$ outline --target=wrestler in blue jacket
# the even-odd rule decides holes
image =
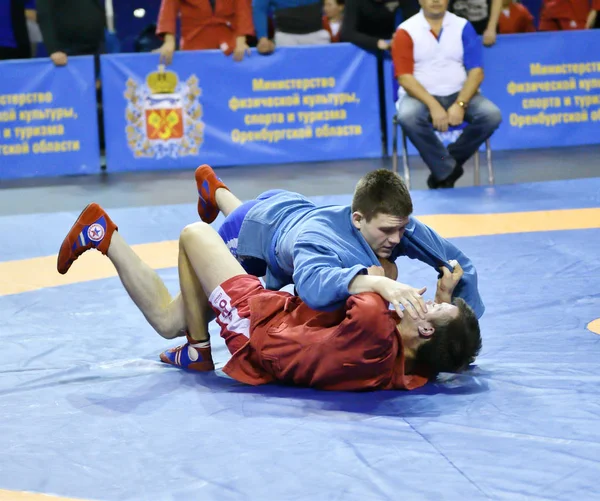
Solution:
[[[376,292],[382,282],[375,277],[360,277],[378,274],[374,268],[403,256],[422,261],[440,272],[443,267],[453,270],[455,260],[464,271],[454,290],[454,297],[461,297],[473,310],[479,319],[485,311],[478,289],[476,269],[470,259],[454,245],[440,236],[433,230],[412,216],[413,202],[408,189],[400,176],[386,169],[378,169],[367,173],[357,183],[350,206],[319,206],[300,194],[282,190],[271,190],[252,200],[243,203],[232,194],[223,182],[208,165],[201,165],[195,173],[199,196],[198,213],[205,223],[213,222],[222,208],[228,212],[218,232],[247,273],[265,278],[267,288],[277,290],[293,282],[297,293],[312,309],[328,311],[342,306],[347,298],[358,290]],[[400,290],[387,289],[386,296],[395,296]],[[400,304],[388,297],[397,312]]]
[[[261,195],[245,212],[242,205],[239,216],[243,216],[237,237],[237,255],[259,259],[267,262],[266,279],[266,288],[277,289],[294,282],[297,294],[313,309],[330,310],[340,307],[349,296],[348,287],[351,280],[359,273],[365,273],[369,266],[379,266],[379,260],[359,231],[352,223],[350,206],[318,206],[300,194],[284,191],[272,191]],[[448,266],[449,260],[457,260],[463,269],[464,273],[453,295],[463,298],[471,307],[479,318],[483,315],[485,308],[478,290],[477,273],[472,261],[454,245],[415,218],[410,217],[402,238],[389,258],[393,262],[401,255],[424,262],[437,270],[442,266]],[[226,242],[233,240],[225,224],[221,233]]]

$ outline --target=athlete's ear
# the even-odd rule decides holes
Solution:
[[[356,228],[360,230],[362,223],[365,219],[361,212],[357,211],[354,211],[352,215],[352,223]]]

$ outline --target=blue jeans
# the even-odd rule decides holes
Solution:
[[[465,121],[467,125],[457,140],[446,148],[436,134],[432,124],[429,109],[418,99],[405,95],[398,104],[397,118],[406,135],[418,151],[435,178],[439,181],[446,179],[452,172],[456,166],[464,164],[494,132],[500,124],[502,119],[501,113],[498,107],[480,94],[476,94],[469,103],[465,113]],[[458,93],[447,96],[433,96],[447,110],[456,100]]]

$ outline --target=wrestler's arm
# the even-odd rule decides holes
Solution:
[[[367,273],[367,267],[360,265],[356,265],[350,268],[343,268],[339,256],[329,248],[311,242],[309,235],[307,238],[299,239],[294,248],[294,268],[293,279],[298,296],[311,308],[317,310],[329,310],[338,307],[340,301],[346,300],[349,296],[349,284],[356,276]]]
[[[439,272],[442,265],[448,267],[451,260],[455,260],[460,263],[463,271],[462,278],[454,290],[454,296],[463,298],[475,312],[480,319],[486,309],[479,292],[477,271],[471,259],[453,244],[441,236],[431,228],[411,216],[409,225],[410,231],[406,232],[401,242],[394,251],[391,260],[395,261],[399,255],[404,255],[410,258],[419,260],[433,267]]]

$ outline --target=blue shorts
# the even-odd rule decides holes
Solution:
[[[267,264],[264,260],[252,257],[241,257],[237,255],[238,240],[241,226],[249,210],[255,206],[259,201],[267,199],[285,190],[270,190],[263,193],[253,200],[245,202],[228,215],[218,231],[219,234],[227,246],[233,256],[237,259],[248,274],[259,277],[266,276]]]

